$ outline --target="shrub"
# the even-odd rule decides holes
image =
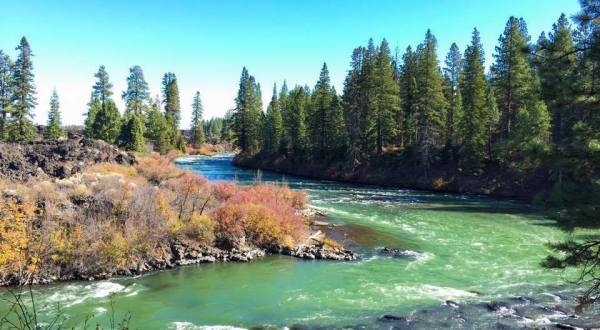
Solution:
[[[295,200],[301,205],[301,199],[287,188],[282,188],[271,185],[262,185],[250,186],[242,188],[223,184],[214,189],[220,191],[215,195],[225,196],[226,202],[216,210],[212,215],[217,223],[217,241],[225,247],[232,246],[236,247],[243,243],[246,243],[265,248],[272,248],[276,246],[289,246],[303,239],[305,235],[305,227],[304,220],[297,214],[290,200]]]
[[[185,171],[181,176],[167,180],[163,187],[173,192],[171,204],[173,208],[177,213],[178,220],[190,220],[195,213],[202,214],[212,200],[212,190],[206,179],[197,175],[195,175],[188,171]]]
[[[215,238],[215,229],[216,225],[214,220],[205,215],[194,215],[184,226],[182,231],[184,235],[189,238],[197,241],[207,246],[213,245]]]
[[[168,179],[177,177],[182,174],[182,171],[176,168],[171,162],[168,158],[162,157],[157,154],[153,154],[149,156],[138,160],[138,164],[136,166],[137,171],[145,178],[152,183],[159,184]]]
[[[215,239],[216,244],[220,247],[228,249],[233,248],[239,248],[245,245],[244,217],[246,212],[244,208],[239,205],[226,203],[213,211],[210,215],[216,222]]]
[[[126,166],[118,164],[112,163],[99,163],[101,164],[96,164],[87,168],[86,172],[90,173],[107,174],[112,174],[116,173],[128,177],[133,177],[138,174],[136,168],[131,166]]]
[[[15,201],[10,198],[0,198],[0,275],[17,277],[15,279],[20,284],[26,284],[31,276],[35,271],[40,259],[35,247],[39,237],[35,231],[33,225],[35,213],[35,207],[28,203]]]
[[[221,201],[225,201],[229,199],[235,195],[240,191],[240,186],[236,185],[232,183],[224,182],[219,182],[215,184],[214,183],[213,189],[215,197],[216,198]]]

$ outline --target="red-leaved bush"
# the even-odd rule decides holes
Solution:
[[[213,211],[212,216],[217,224],[217,242],[224,247],[239,247],[246,244],[267,248],[273,248],[292,245],[299,242],[305,237],[306,229],[303,218],[295,212],[295,208],[290,200],[291,192],[288,188],[279,187],[271,185],[260,185],[232,188],[232,186],[222,184],[217,188],[221,190],[221,196],[227,196],[224,203]],[[306,201],[306,197],[297,196],[292,199],[299,201]]]

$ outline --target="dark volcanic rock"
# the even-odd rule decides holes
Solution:
[[[403,250],[395,248],[384,247],[384,248],[379,251],[380,255],[392,257],[397,258],[416,258],[422,255],[418,252],[417,252],[410,250]]]
[[[130,153],[125,152],[103,141],[76,137],[64,140],[49,140],[20,143],[0,143],[0,178],[18,181],[26,181],[31,177],[44,177],[65,178],[82,171],[87,166],[102,162],[110,162],[128,165],[136,163],[135,157]]]
[[[358,259],[358,256],[351,251],[341,248],[336,249],[327,247],[322,245],[306,245],[302,244],[291,248],[285,248],[280,251],[276,251],[279,253],[302,259],[313,260],[317,259],[324,260],[328,260],[349,261]]]

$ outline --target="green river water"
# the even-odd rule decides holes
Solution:
[[[87,315],[95,315],[89,323],[106,322],[110,316],[109,296],[113,293],[117,320],[130,311],[132,329],[192,329],[238,327],[244,328],[260,325],[282,326],[297,324],[337,326],[374,323],[380,315],[387,313],[408,313],[416,309],[437,305],[449,299],[459,302],[482,301],[520,294],[537,294],[570,288],[563,281],[574,274],[545,270],[538,263],[548,252],[544,242],[563,239],[567,235],[529,206],[521,203],[485,198],[346,184],[289,177],[263,171],[262,182],[285,180],[292,188],[307,189],[313,206],[327,211],[329,221],[344,226],[353,238],[351,248],[362,256],[360,261],[352,262],[304,261],[281,256],[270,256],[252,263],[225,263],[193,265],[148,274],[135,278],[117,278],[105,281],[63,283],[34,289],[43,313],[51,313],[58,303],[74,325]],[[204,175],[211,180],[231,180],[251,184],[256,178],[256,172],[232,167],[230,156],[215,157],[192,157],[179,159],[178,165]],[[380,256],[376,253],[385,245],[415,251],[415,257],[403,259]],[[574,233],[583,236],[585,230]]]

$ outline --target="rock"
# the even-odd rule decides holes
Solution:
[[[326,260],[337,260],[341,261],[343,260],[347,261],[356,260],[358,257],[351,251],[343,249],[335,249],[327,247],[323,245],[313,245],[301,244],[297,246],[290,249],[288,248],[278,251],[279,253],[302,259],[313,260],[317,259]]]
[[[406,321],[406,317],[400,316],[398,316],[387,314],[380,317],[379,320],[385,322],[393,322],[402,321]]]
[[[445,303],[445,305],[455,308],[458,308],[459,306],[459,304],[451,300],[446,300]]]
[[[379,251],[379,254],[384,256],[388,256],[396,258],[416,258],[422,255],[418,252],[410,250],[403,250],[395,248],[384,247],[384,248]]]
[[[73,137],[69,139],[36,141],[19,143],[0,143],[0,178],[18,181],[26,181],[31,177],[46,177],[63,179],[81,171],[87,166],[102,162],[110,162],[129,165],[134,164],[136,160],[133,154],[127,153],[103,141],[77,137]]]

